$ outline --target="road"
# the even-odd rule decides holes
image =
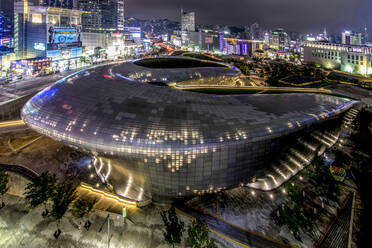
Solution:
[[[289,244],[286,244],[280,241],[256,232],[251,231],[237,226],[230,223],[222,219],[207,213],[204,213],[184,204],[180,204],[176,206],[178,212],[190,218],[199,218],[204,221],[212,232],[244,247],[249,248],[281,248],[296,247]]]
[[[24,80],[8,83],[10,84],[0,85],[0,103],[8,101],[18,97],[30,94],[35,93],[43,89],[61,79],[64,77],[68,76],[82,70],[100,66],[107,64],[103,63],[101,64],[88,66],[83,68],[81,68],[47,76],[31,78],[31,79]]]
[[[28,128],[24,122],[22,121],[24,120],[14,120],[16,121],[12,121],[0,122],[0,133],[4,133],[14,131],[22,130]]]
[[[57,81],[65,76],[66,75],[59,74],[55,74],[53,75],[41,77],[37,77],[32,79],[22,81],[12,82],[8,84],[0,86],[0,102],[5,102],[15,98],[36,92]]]

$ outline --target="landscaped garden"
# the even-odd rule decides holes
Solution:
[[[220,68],[228,68],[228,66],[220,63],[216,63],[211,61],[202,61],[194,59],[190,59],[174,58],[170,57],[168,58],[155,58],[145,59],[139,60],[134,62],[136,65],[148,68],[170,69],[173,68],[205,68],[209,67]]]

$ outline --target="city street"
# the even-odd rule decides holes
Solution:
[[[42,77],[38,77],[26,80],[22,80],[5,84],[0,86],[0,102],[5,102],[21,96],[27,95],[38,91],[64,77],[66,75],[60,74],[55,74],[51,75]]]

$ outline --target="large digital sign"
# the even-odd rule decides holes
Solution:
[[[49,24],[48,29],[48,44],[67,44],[80,42],[80,38],[81,28],[80,26],[74,27],[55,27]]]
[[[77,30],[74,28],[55,28],[54,39],[54,43],[72,43],[77,41]]]
[[[34,48],[35,50],[44,51],[46,50],[46,47],[44,43],[34,43]]]

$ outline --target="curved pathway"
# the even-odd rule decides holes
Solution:
[[[201,210],[197,210],[191,207],[184,204],[175,205],[177,212],[189,218],[198,218],[204,221],[207,225],[210,231],[220,236],[244,247],[249,248],[280,248],[297,247],[290,244],[286,244],[280,241],[262,234],[245,229],[228,222],[216,216],[214,216]]]

